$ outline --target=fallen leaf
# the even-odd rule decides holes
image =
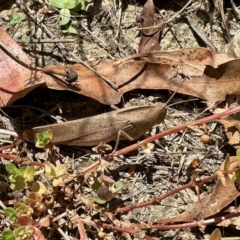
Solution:
[[[176,222],[192,222],[192,221],[205,219],[218,213],[225,207],[238,197],[240,194],[237,190],[234,183],[230,178],[229,176],[225,176],[226,186],[225,186],[220,182],[222,181],[218,179],[217,183],[212,193],[209,195],[202,198],[201,201],[196,202],[195,204],[184,212],[174,218],[163,220],[158,221],[158,223],[165,224],[165,223]],[[235,156],[232,160],[230,156],[230,162],[234,162],[236,161],[236,157]],[[235,168],[235,164],[231,164],[231,169]],[[220,168],[223,168],[223,164],[222,167]]]
[[[194,96],[211,101],[221,101],[225,100],[226,95],[238,94],[240,87],[240,72],[238,71],[240,64],[240,60],[231,58],[225,54],[219,54],[205,48],[191,48],[168,52],[158,52],[144,53],[126,57],[134,61],[121,60],[117,67],[115,61],[99,61],[85,62],[89,65],[96,71],[119,87],[118,91],[114,89],[93,72],[80,64],[65,66],[60,65],[48,66],[45,69],[56,71],[64,74],[67,68],[79,74],[76,83],[77,88],[71,84],[65,84],[64,77],[59,75],[55,77],[39,71],[37,72],[30,70],[18,64],[12,59],[0,48],[0,56],[2,60],[0,63],[0,69],[3,74],[0,77],[0,107],[9,104],[22,97],[35,88],[41,85],[45,85],[52,89],[73,91],[97,100],[102,103],[107,104],[116,104],[120,102],[122,94],[133,89],[167,89],[185,94]],[[12,51],[23,59],[26,63],[31,63],[17,44],[0,28],[1,41]],[[145,61],[139,60],[141,58]]]
[[[220,230],[216,228],[212,233],[209,239],[210,240],[221,240],[222,238]]]
[[[141,37],[138,51],[139,53],[156,51],[160,50],[160,46],[159,44],[162,31],[159,27],[159,29],[153,29],[155,30],[149,29],[142,29],[141,32]],[[155,17],[155,7],[153,1],[154,0],[147,0],[143,8],[141,15],[136,18],[136,20],[143,28],[148,27],[155,25],[158,25],[161,21]]]

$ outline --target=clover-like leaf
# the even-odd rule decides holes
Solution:
[[[71,26],[66,26],[68,27],[64,30],[62,31],[65,33],[67,33],[78,34],[77,30],[73,27],[70,25]]]
[[[14,209],[15,207],[18,216],[25,215],[31,216],[33,213],[33,209],[25,204],[26,203],[17,203],[15,204],[14,205]]]
[[[63,9],[64,8],[68,9],[72,9],[79,5],[79,3],[84,2],[86,1],[84,0],[85,1],[81,0],[60,0],[62,1],[56,0],[49,0],[50,5],[54,6],[54,7]]]
[[[26,182],[30,182],[33,181],[35,172],[34,168],[31,166],[28,167],[24,170],[23,177],[24,178]]]
[[[46,131],[45,131],[41,133],[36,133],[36,138],[37,140],[35,146],[41,148],[47,147],[46,146],[47,144],[52,141],[53,135],[52,131],[50,130]]]
[[[15,209],[11,207],[9,207],[4,210],[4,214],[8,217],[10,221],[15,222],[17,218],[17,213]]]
[[[60,10],[60,19],[59,24],[61,25],[65,25],[69,22],[71,18],[71,14],[69,10],[70,9],[64,8]]]
[[[49,179],[53,179],[55,176],[55,167],[52,163],[48,162],[45,162],[44,164],[45,172],[45,176]]]
[[[36,181],[38,182],[33,182],[32,186],[31,187],[31,191],[34,192],[35,192],[41,195],[45,193],[46,191],[47,190],[45,185],[41,182],[40,182]]]
[[[114,185],[116,191],[119,191],[123,186],[122,182],[115,182]]]
[[[20,23],[26,19],[26,15],[23,13],[13,12],[12,16],[11,17],[10,23],[11,25],[15,25]]]
[[[108,201],[102,199],[97,196],[93,196],[95,197],[93,198],[94,202],[95,202],[99,204],[104,204]]]
[[[7,163],[6,165],[5,163],[5,168],[8,173],[13,175],[17,174],[19,170],[15,165],[11,163]]]
[[[55,172],[57,177],[62,176],[64,173],[65,175],[65,173],[67,169],[67,165],[65,164],[60,164],[55,167]]]
[[[14,190],[21,190],[25,188],[26,187],[26,183],[24,179],[20,176],[16,175],[16,176],[13,175],[9,177],[9,179],[11,183],[10,188]]]
[[[2,233],[2,239],[5,240],[15,240],[15,238],[12,230],[4,230]]]
[[[54,178],[52,183],[54,187],[56,187],[60,185],[63,181],[62,177],[56,177],[58,178]]]

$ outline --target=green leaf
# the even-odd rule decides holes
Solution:
[[[55,169],[55,173],[57,177],[59,177],[63,175],[63,173],[64,175],[67,169],[67,165],[65,164],[60,164],[56,166]]]
[[[101,187],[102,183],[98,181],[97,177],[96,179],[95,177],[94,182],[91,187],[92,187],[93,190],[96,191]]]
[[[237,159],[240,165],[240,149],[237,149],[236,153]]]
[[[230,168],[230,156],[228,153],[225,158],[224,165],[224,171],[228,171]]]
[[[54,7],[62,9],[64,8],[68,9],[72,9],[76,7],[81,1],[82,3],[82,0],[60,0],[62,1],[56,0],[49,0],[50,5],[54,6]],[[85,0],[84,1],[85,3]]]
[[[50,130],[46,131],[45,131],[41,133],[36,133],[36,137],[37,141],[35,145],[37,147],[43,148],[44,147],[51,141],[52,141],[53,135],[52,131]]]
[[[70,9],[64,8],[60,10],[60,19],[59,24],[61,25],[65,25],[69,22],[71,18],[71,14],[69,10]]]
[[[62,31],[65,33],[67,33],[78,34],[77,30],[73,27],[71,25],[65,30]]]
[[[19,170],[17,176],[16,174],[16,178],[18,176],[22,178],[23,180],[24,176],[24,173],[26,169],[26,167],[21,167]]]
[[[33,212],[32,208],[27,205],[23,203],[16,203],[14,206],[14,207],[16,210],[18,216],[20,216],[24,214],[25,215],[31,216]]]
[[[13,175],[17,174],[19,170],[14,164],[10,163],[9,164],[5,164],[5,168],[8,173]]]
[[[67,0],[67,4],[66,4],[65,8],[70,9],[72,9],[76,7],[80,4],[81,0]]]
[[[57,0],[49,0],[49,4],[53,6],[53,7],[60,8],[64,8],[66,4],[67,0],[59,0],[61,1]]]
[[[21,176],[17,176],[14,178],[10,179],[11,183],[10,188],[13,190],[23,190],[26,186],[26,184],[24,180]],[[14,181],[11,180],[15,179],[14,180]]]
[[[24,178],[26,182],[30,182],[33,181],[35,172],[34,168],[31,166],[29,167],[27,167],[24,172],[23,174],[23,178]]]
[[[96,196],[93,198],[95,200],[93,201],[99,204],[104,204],[108,201],[98,198],[100,197]]]
[[[4,230],[2,233],[2,239],[5,240],[15,240],[14,234],[13,234],[12,230]]]
[[[11,17],[10,23],[11,25],[15,25],[20,23],[24,20],[26,19],[26,15],[23,13],[13,12],[13,13]]]
[[[80,0],[80,2],[76,7],[72,9],[72,11],[77,12],[82,11],[80,10],[85,10],[86,8],[86,0]]]
[[[123,187],[123,184],[120,182],[116,182],[115,181],[114,186],[117,192],[119,190]]]
[[[26,226],[22,226],[20,227],[19,227],[15,229],[14,230],[13,232],[16,237],[19,236],[23,235],[25,232],[25,230]]]
[[[17,213],[15,209],[11,207],[9,207],[4,210],[4,214],[8,217],[10,221],[15,222],[17,218]]]

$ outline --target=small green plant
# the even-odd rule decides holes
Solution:
[[[33,227],[31,226],[21,226],[13,230],[4,230],[2,233],[2,239],[5,240],[28,240],[32,239],[35,231]]]
[[[240,168],[238,168],[234,173],[232,179],[236,184],[240,185]],[[240,167],[240,149],[237,149],[236,154],[237,160]]]
[[[60,9],[59,22],[60,26],[64,26],[65,28],[65,32],[75,33],[76,35],[77,31],[70,25],[71,15],[71,11],[73,12],[77,12],[81,10],[85,10],[86,8],[86,0],[61,0],[63,1],[55,0],[48,0],[49,4],[52,6]]]
[[[4,214],[7,216],[10,221],[15,222],[17,220],[18,214],[17,216],[17,211],[13,208],[11,207],[9,207],[4,210]]]
[[[33,213],[33,209],[24,203],[20,202],[14,205],[14,208],[10,207],[6,208],[4,211],[4,213],[8,219],[12,222],[16,222],[18,217],[23,215],[26,216],[31,216]]]
[[[98,194],[94,196],[94,202],[98,203],[99,204],[104,204],[108,201],[110,201],[123,186],[124,185],[120,182],[108,181],[102,179],[102,182],[100,182],[98,178],[95,178],[92,187],[92,189]]]
[[[37,139],[35,146],[40,148],[44,148],[45,147],[52,141],[53,135],[52,131],[50,130],[46,131],[45,131],[41,133],[36,133],[36,141]]]
[[[13,12],[12,16],[11,17],[10,24],[13,25],[19,24],[23,21],[26,20],[26,15],[23,13]]]
[[[25,188],[27,183],[33,181],[35,172],[34,168],[32,166],[26,167],[17,168],[14,164],[10,163],[8,164],[6,164],[5,167],[6,170],[10,175],[9,179],[11,183],[10,188],[14,190],[21,190]]]
[[[55,167],[52,163],[48,162],[46,162],[44,163],[45,171],[45,175],[47,179],[52,180],[53,180],[53,186],[55,187],[61,184],[63,180],[62,177],[62,175],[66,172],[67,168],[67,165],[65,164],[60,164]]]

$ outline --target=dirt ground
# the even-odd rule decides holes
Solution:
[[[70,53],[74,53],[83,60],[118,59],[138,52],[141,35],[137,28],[136,17],[141,14],[145,1],[90,0],[86,10],[73,14],[71,24],[77,30],[77,34],[64,33],[58,21],[58,14],[59,10],[46,4],[44,0],[19,1],[0,1],[0,24],[23,49],[37,66],[59,65],[72,64],[77,62]],[[215,172],[223,161],[226,153],[235,154],[235,150],[228,143],[222,125],[210,123],[193,130],[188,130],[177,133],[156,141],[150,154],[135,151],[118,157],[109,163],[107,175],[123,184],[123,188],[110,203],[103,206],[108,209],[122,199],[121,205],[125,206],[135,203],[147,201],[163,194],[170,190],[187,183],[191,180],[192,172],[188,169],[192,160],[198,158],[201,162],[201,177],[208,176]],[[112,106],[106,106],[92,99],[70,92],[38,88],[10,106],[3,108],[0,114],[0,126],[9,130],[18,130],[24,127],[41,123],[54,123],[60,120],[71,120],[91,116],[112,110]],[[203,31],[216,51],[222,52],[228,41],[227,33],[223,27],[221,17],[217,12],[212,0],[196,0],[182,13],[164,27],[160,44],[162,51],[168,51],[191,47],[210,47],[196,33],[191,27],[186,16],[191,16],[198,24],[198,28]],[[80,186],[75,178],[75,182],[65,186],[74,192],[72,198],[59,200],[62,195],[55,192],[54,199],[56,205],[51,214],[55,217],[66,211],[67,215],[58,221],[58,225],[70,239],[80,239],[76,225],[76,219],[87,218],[107,223],[111,222],[96,211],[88,211],[81,199],[80,195],[87,198],[92,195],[90,186]],[[123,221],[126,225],[147,222],[152,223],[159,220],[173,217],[182,212],[199,199],[194,189],[187,189],[166,199],[159,204],[116,215],[116,219]],[[183,103],[170,108],[163,123],[154,127],[145,136],[152,135],[193,119],[207,107],[206,102],[200,99],[198,101]],[[68,162],[69,171],[76,171],[88,166],[96,161],[97,155],[88,147],[77,147],[59,146],[57,155],[62,162]],[[166,102],[173,93],[166,90],[135,90],[124,94],[123,99],[126,106],[135,106],[151,104],[157,101]],[[180,239],[184,240],[197,239],[209,239],[210,233],[214,230],[214,226],[209,226],[204,229],[198,228],[163,231],[146,231],[147,235],[157,239]],[[176,14],[188,1],[167,0],[169,1],[154,1],[156,8],[156,12],[162,21],[166,21]],[[224,9],[228,22],[231,36],[235,35],[240,26],[238,22],[239,17],[234,12],[231,5],[228,1],[224,1]],[[29,143],[23,145],[27,150],[27,157],[34,161],[44,161],[46,152]],[[57,230],[51,232],[52,225],[43,229],[46,239],[64,239]],[[96,233],[104,230],[99,227],[86,226],[88,239],[101,239]],[[216,182],[204,184],[200,193],[201,197],[210,194]],[[104,239],[127,239],[120,233],[105,230],[106,235]],[[14,13],[24,13],[27,18],[14,25],[10,23]],[[24,118],[30,110],[33,116],[38,116],[43,112],[49,113],[48,117],[32,122],[30,118]],[[58,39],[58,43],[29,43],[30,39],[48,39],[50,38]],[[224,236],[239,236],[239,231],[226,228]],[[208,134],[212,139],[210,143],[204,144],[200,138],[203,134]],[[174,97],[174,102],[190,98],[177,93]],[[0,135],[2,145],[10,142],[11,138],[4,135]],[[43,27],[36,24],[38,18],[54,37],[50,36]],[[0,187],[0,199],[5,194],[12,191],[8,188],[2,192]],[[129,141],[122,141],[119,148],[130,145]],[[5,184],[9,182],[4,177],[0,180]],[[142,239],[139,235],[129,239]],[[235,0],[235,5],[240,6],[240,1]],[[70,41],[61,43],[61,38]],[[2,158],[2,165],[8,161]],[[117,107],[124,106],[122,101]],[[0,225],[4,226],[4,218]],[[109,143],[113,148],[115,143]]]

